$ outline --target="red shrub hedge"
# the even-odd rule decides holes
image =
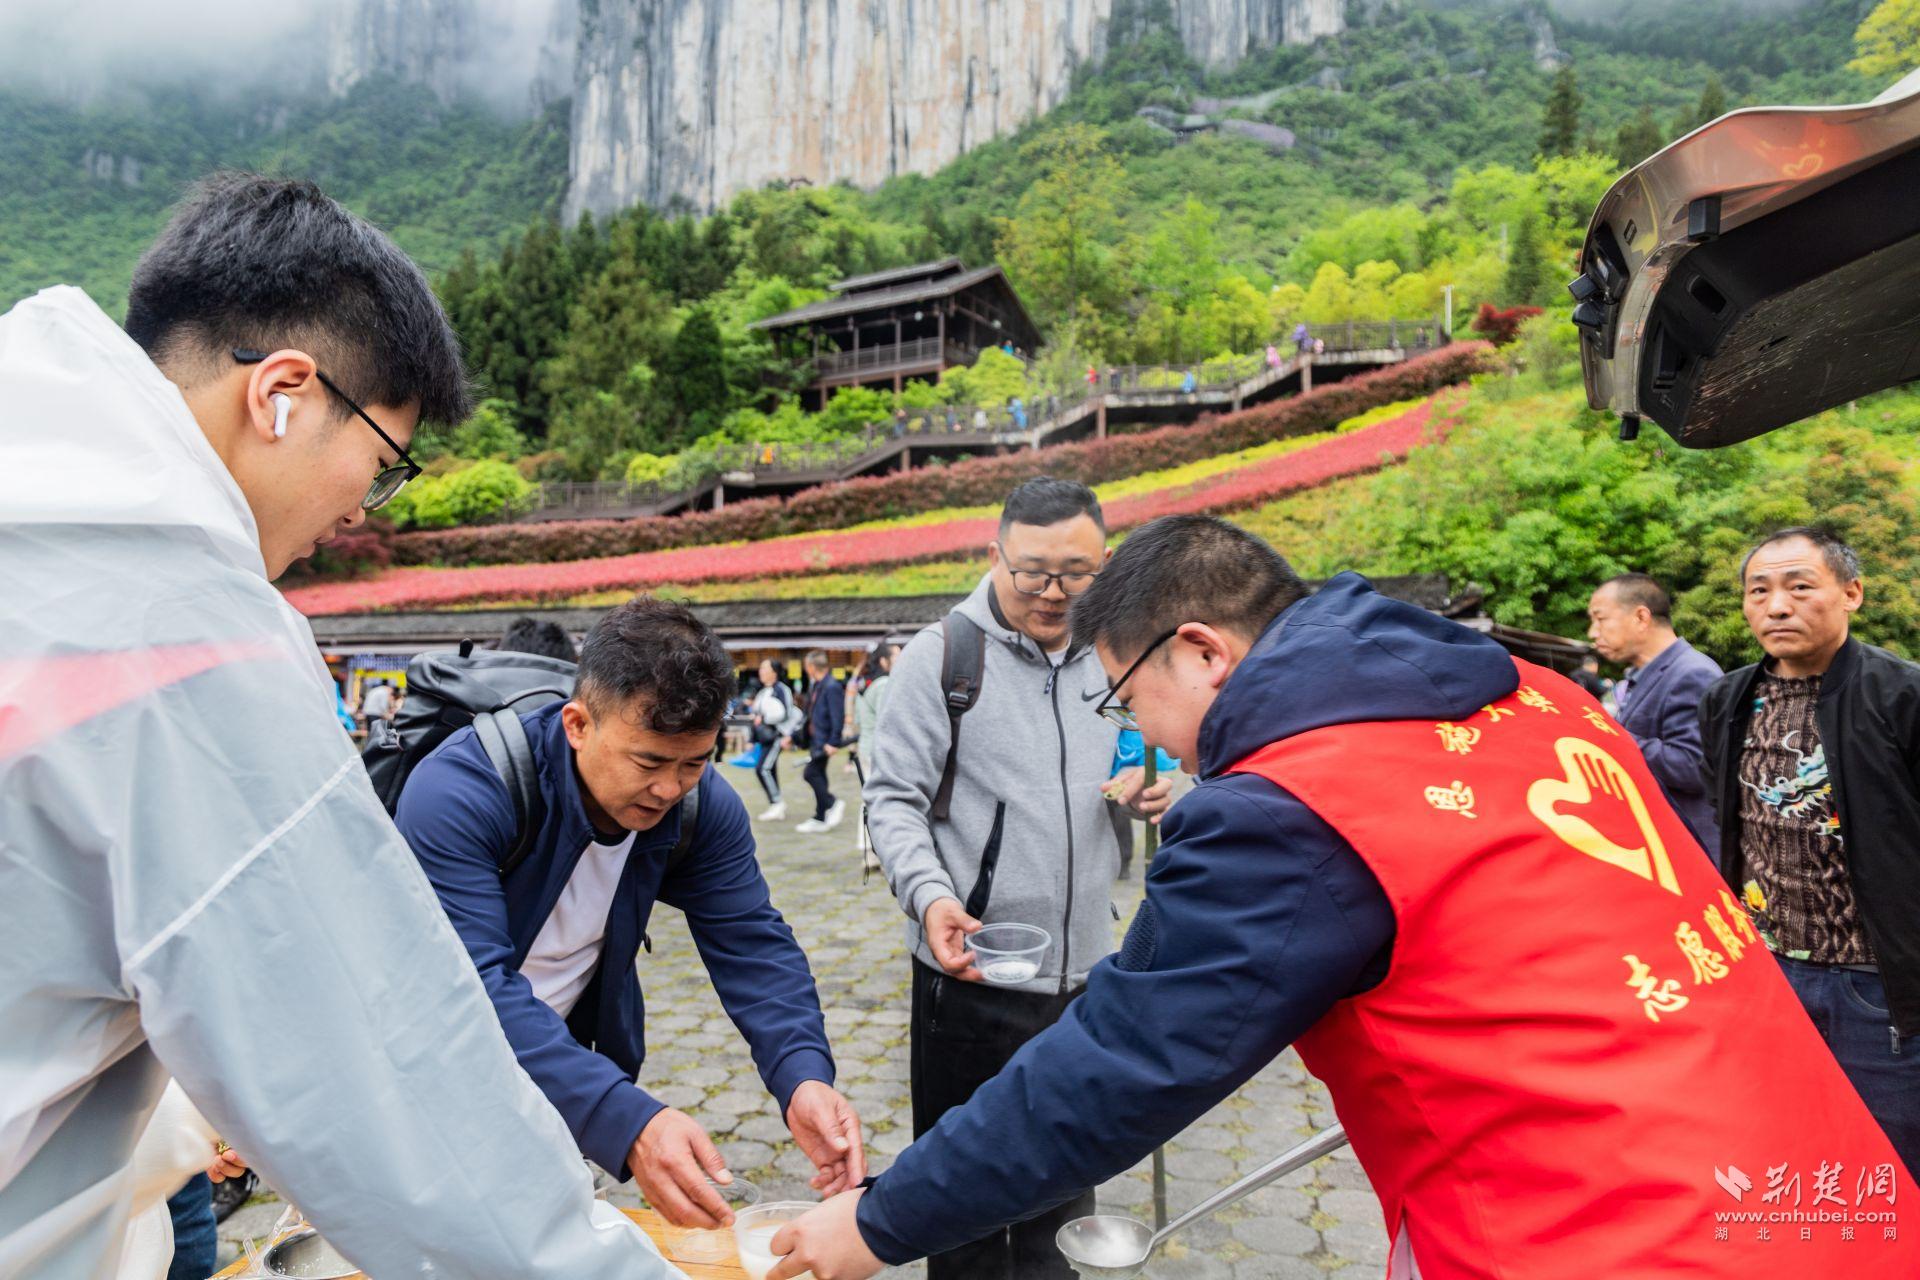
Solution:
[[[386,569],[395,562],[394,543],[396,535],[391,522],[380,516],[374,516],[360,529],[340,535],[309,557],[294,562],[278,581],[284,588],[310,582],[365,575]]]
[[[464,565],[567,561],[821,531],[949,507],[994,504],[1023,480],[1045,474],[1096,484],[1175,466],[1282,438],[1318,432],[1378,405],[1428,394],[1480,370],[1488,346],[1474,342],[1454,344],[1404,363],[1236,413],[1122,437],[989,457],[818,487],[790,498],[746,499],[715,512],[631,519],[478,526],[404,534],[394,541],[394,563]]]
[[[994,532],[995,519],[987,515],[903,528],[828,531],[775,541],[681,548],[559,563],[515,564],[483,567],[395,570],[372,580],[303,587],[287,593],[294,606],[311,617],[383,608],[428,608],[489,599],[554,599],[603,590],[783,576],[911,563],[977,553]],[[1166,490],[1130,496],[1106,505],[1110,528],[1128,528],[1165,514],[1239,509],[1343,476],[1365,473],[1404,456],[1429,435],[1434,406],[1429,400],[1385,421],[1237,470]]]

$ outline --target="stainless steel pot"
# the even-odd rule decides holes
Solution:
[[[268,1274],[300,1277],[309,1280],[348,1280],[361,1275],[360,1271],[335,1250],[311,1227],[293,1234],[271,1246],[264,1255],[263,1264]]]

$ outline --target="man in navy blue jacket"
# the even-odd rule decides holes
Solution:
[[[1199,782],[1166,815],[1144,902],[1119,952],[1094,966],[1084,993],[1060,1021],[1023,1047],[1007,1067],[908,1149],[866,1191],[836,1198],[775,1236],[773,1251],[787,1254],[768,1280],[786,1280],[810,1268],[817,1280],[864,1280],[882,1266],[946,1250],[1081,1194],[1128,1169],[1226,1098],[1344,999],[1377,986],[1387,975],[1397,925],[1386,894],[1360,854],[1305,803],[1261,776],[1225,771],[1268,743],[1320,727],[1373,720],[1462,718],[1516,690],[1517,668],[1502,646],[1450,621],[1380,595],[1359,574],[1340,574],[1310,597],[1283,561],[1255,538],[1209,517],[1167,517],[1132,534],[1073,612],[1075,641],[1100,639],[1096,609],[1178,610],[1182,603],[1127,598],[1156,589],[1133,567],[1185,539],[1208,538],[1221,571],[1186,584],[1239,654],[1210,653],[1208,662],[1231,670],[1216,687],[1184,686],[1170,661],[1145,662],[1178,638],[1170,633],[1138,656],[1146,665],[1117,672],[1111,701],[1158,712],[1145,736],[1195,769]]]
[[[1631,733],[1671,805],[1705,850],[1717,856],[1721,842],[1706,778],[1700,702],[1722,673],[1718,664],[1677,635],[1671,621],[1671,598],[1653,577],[1631,572],[1611,579],[1595,590],[1589,602],[1589,637],[1601,655],[1628,668],[1628,676],[1614,690],[1619,723]]]
[[[833,1089],[834,1067],[808,962],[768,894],[744,807],[727,783],[707,768],[734,684],[732,662],[713,633],[680,605],[644,598],[614,609],[596,626],[583,647],[574,698],[522,716],[538,774],[544,814],[530,853],[504,877],[498,870],[518,836],[514,802],[471,727],[454,734],[407,779],[395,817],[477,968],[519,1062],[562,1115],[584,1154],[618,1177],[632,1176],[653,1206],[681,1226],[718,1227],[732,1216],[707,1179],[728,1180],[724,1162],[697,1121],[659,1101],[634,1082],[645,1056],[644,1003],[635,963],[655,901],[681,909],[725,1009],[747,1040],[760,1075],[817,1171],[813,1186],[829,1195],[865,1177],[860,1128],[854,1109]],[[698,787],[697,835],[683,858],[667,866],[680,834],[681,798]]]

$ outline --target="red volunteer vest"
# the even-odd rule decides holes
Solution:
[[[1280,784],[1334,827],[1366,861],[1390,899],[1398,923],[1388,975],[1376,989],[1341,1002],[1296,1044],[1308,1068],[1323,1081],[1384,1207],[1390,1239],[1405,1227],[1424,1280],[1775,1276],[1902,1280],[1920,1278],[1920,1222],[1896,1224],[1894,1202],[1914,1193],[1893,1149],[1848,1082],[1713,865],[1666,802],[1631,738],[1571,681],[1522,662],[1517,693],[1458,722],[1381,722],[1328,727],[1274,743],[1233,767]]]

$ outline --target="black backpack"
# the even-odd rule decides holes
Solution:
[[[503,878],[525,859],[545,818],[544,802],[521,715],[573,695],[576,663],[522,652],[478,649],[467,639],[457,653],[433,652],[418,654],[408,665],[405,703],[393,722],[374,720],[361,756],[376,794],[389,813],[395,813],[406,781],[414,768],[457,730],[470,724],[514,803],[517,836],[497,869]],[[680,835],[666,862],[669,875],[689,854],[698,828],[699,792],[697,787],[682,798]]]
[[[977,703],[984,674],[986,631],[956,608],[943,619],[941,685],[950,724],[950,743],[932,808],[932,817],[943,821],[948,819],[956,770],[961,718]]]
[[[950,743],[932,808],[932,816],[939,821],[948,819],[957,765],[957,755],[962,717],[977,703],[983,682],[987,637],[984,629],[956,608],[943,619],[941,685],[949,719]],[[989,902],[1003,839],[1006,802],[996,801],[992,827],[982,852],[979,873],[962,908],[976,919],[983,917]]]

